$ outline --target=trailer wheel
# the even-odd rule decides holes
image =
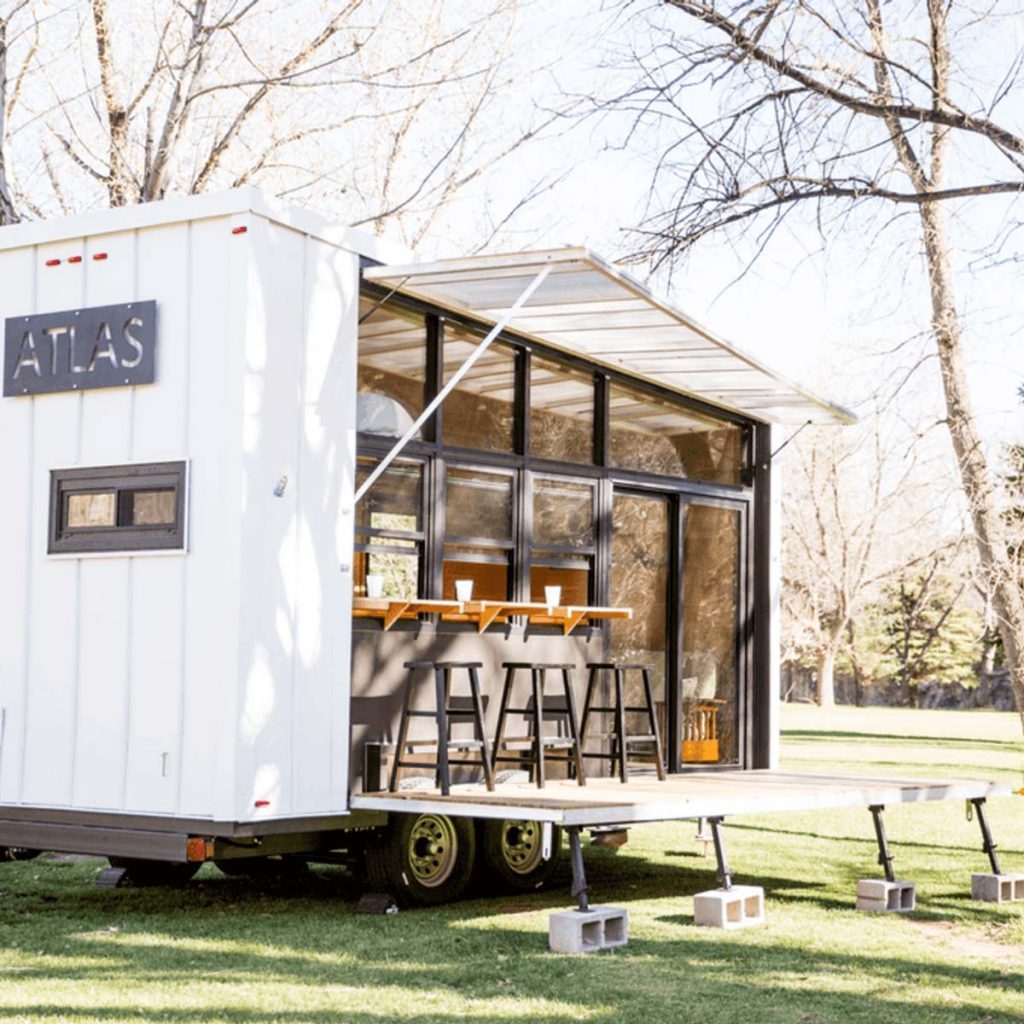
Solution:
[[[542,888],[551,878],[557,867],[561,850],[561,829],[555,825],[550,826],[550,856],[544,860],[544,824],[537,821],[510,819],[481,820],[479,824],[482,866],[492,880],[496,877],[505,889],[517,892],[527,892]]]
[[[141,887],[167,886],[172,887],[184,885],[196,874],[201,865],[197,863],[180,863],[117,857],[107,857],[111,867],[125,869],[132,884]]]
[[[476,850],[475,830],[470,820],[431,813],[430,814],[395,814],[377,844],[371,844],[366,850],[366,872],[370,887],[392,894],[401,906],[433,906],[460,899],[471,879]]]

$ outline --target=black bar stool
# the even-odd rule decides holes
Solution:
[[[397,791],[400,768],[415,766],[435,767],[437,783],[443,795],[448,795],[450,790],[449,765],[478,765],[482,766],[487,790],[493,790],[494,786],[490,752],[487,739],[478,671],[483,665],[477,662],[428,661],[411,661],[403,665],[408,671],[399,730],[389,784],[390,791]],[[422,711],[412,710],[413,696],[417,679],[417,670],[430,669],[434,673],[435,695],[434,709]],[[455,707],[451,703],[452,672],[460,668],[468,673],[470,708]],[[428,717],[436,720],[437,740],[408,741],[409,721],[411,717]],[[419,762],[402,760],[406,750],[423,745],[436,747],[437,761],[424,765]],[[474,722],[476,739],[451,738],[452,720],[469,719]],[[479,758],[453,759],[448,755],[450,750],[478,750]]]
[[[572,681],[573,664],[551,663],[520,663],[508,662],[502,664],[506,671],[492,756],[492,765],[502,762],[522,762],[531,752],[538,789],[545,786],[545,750],[549,748],[563,749],[566,753],[547,756],[547,760],[567,763],[574,766],[578,784],[582,786],[586,783],[582,760],[577,707]],[[549,715],[564,716],[568,723],[569,736],[546,735],[544,731],[545,711],[544,683],[548,669],[560,673],[564,692],[565,706],[554,711],[549,711]],[[532,707],[511,707],[510,703],[516,674],[520,669],[531,673]],[[531,719],[532,733],[525,736],[505,737],[504,732],[508,714],[519,714]],[[510,743],[529,743],[530,749],[502,755],[501,750]]]
[[[631,664],[612,662],[588,663],[589,675],[580,730],[580,744],[585,747],[589,721],[591,714],[610,714],[615,716],[615,724],[612,732],[601,735],[614,741],[611,753],[583,751],[582,757],[610,760],[613,773],[618,763],[620,779],[624,783],[628,781],[628,749],[631,744],[654,742],[657,779],[665,780],[662,746],[649,674],[654,666],[647,664]],[[641,672],[646,706],[627,706],[625,702],[625,676],[628,671]],[[601,672],[614,672],[613,706],[594,706],[595,691]],[[647,717],[650,732],[639,734],[626,732],[626,714],[641,714]]]

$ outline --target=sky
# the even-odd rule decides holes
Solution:
[[[919,259],[893,258],[894,239],[840,238],[825,247],[811,226],[778,234],[751,268],[746,250],[718,236],[706,242],[682,265],[649,281],[642,264],[628,269],[703,324],[789,376],[802,380],[841,404],[858,408],[881,372],[897,375],[927,343],[928,297]],[[632,252],[631,230],[641,221],[655,163],[665,139],[648,130],[628,135],[629,116],[611,110],[603,116],[567,117],[539,139],[492,166],[467,188],[417,248],[427,258],[477,251],[489,221],[499,220],[533,182],[550,179],[558,183],[527,205],[490,246],[492,250],[584,244],[612,260]],[[646,22],[659,17],[675,27],[680,17],[649,0],[557,0],[518,0],[518,22],[506,75],[479,131],[496,151],[533,113],[580,101],[576,111],[588,108],[587,97],[613,95],[635,78],[629,47],[643,44]],[[1016,392],[1024,378],[1024,291],[1019,286],[1021,264],[979,268],[976,253],[1000,231],[1003,200],[979,200],[957,208],[958,290],[967,327],[974,396],[986,435],[994,445],[1024,437],[1024,411]],[[52,52],[45,81],[80,94],[78,114],[84,122],[96,117],[89,98],[76,84],[84,73],[73,49],[88,20],[85,0],[38,0],[39,9],[67,11],[47,44]],[[999,23],[996,31],[978,31],[981,42],[960,53],[963,73],[981,80],[1007,66],[1024,47],[1024,18]],[[324,154],[338,160],[335,210],[344,208],[345,185],[373,200],[387,132],[366,138],[349,133],[357,149],[366,146],[362,181],[346,150]],[[942,406],[933,364],[919,373],[906,397],[908,415],[924,427],[942,417]],[[313,22],[331,7],[322,0],[281,0],[268,6],[284,16]],[[145,78],[146,47],[132,45],[131,26],[118,22],[118,35],[130,76]],[[493,0],[452,0],[443,10],[454,26]],[[1024,98],[1019,91],[1006,100],[1000,116],[1019,128],[1024,124]],[[700,113],[716,108],[715,86],[688,96]],[[38,165],[41,147],[31,134],[21,142],[20,159]],[[486,69],[491,50],[479,45],[465,66]],[[90,180],[84,206],[107,201],[102,188]],[[403,0],[377,0],[365,10],[403,11]],[[352,103],[350,91],[330,96],[335,103]],[[143,17],[143,10],[122,2],[121,10]],[[1024,244],[1024,229],[1005,251]],[[40,111],[46,107],[45,89],[35,100]],[[406,0],[414,14],[421,0]],[[418,32],[410,16],[407,34]],[[439,135],[453,125],[436,125]]]
[[[925,332],[931,310],[920,256],[893,261],[897,238],[841,238],[825,246],[812,226],[805,229],[781,232],[754,265],[722,238],[703,244],[683,266],[647,282],[700,322],[790,376],[803,380],[843,405],[859,407],[877,379],[880,364],[898,376],[929,343]],[[585,244],[612,259],[631,252],[630,231],[641,219],[658,149],[657,141],[640,133],[624,149],[625,120],[611,114],[575,125],[554,144],[531,148],[488,177],[485,193],[467,197],[462,211],[471,218],[473,202],[488,201],[500,205],[522,189],[523,178],[567,164],[572,169],[564,183],[524,212],[498,248],[518,249]],[[1024,408],[1016,392],[1024,382],[1024,292],[1019,285],[1021,265],[978,266],[978,253],[1002,228],[1007,205],[1002,199],[979,199],[953,210],[958,275],[957,292],[966,329],[973,396],[984,434],[994,446],[1024,439]],[[560,50],[555,72],[561,89],[571,94],[631,73],[620,61],[631,30],[611,4],[596,18],[593,4],[562,0],[563,31],[551,33]],[[925,428],[942,417],[942,399],[935,361],[918,370],[907,390],[907,407]],[[998,70],[1024,43],[1024,24],[994,34],[991,52],[969,51],[964,63]],[[1019,94],[1005,102],[1000,119],[1024,129],[1024,98]],[[450,254],[457,230],[448,234],[436,255]],[[629,271],[645,280],[645,267],[634,264]],[[1018,253],[1024,243],[1023,230],[1016,237]],[[920,244],[911,238],[912,253]]]

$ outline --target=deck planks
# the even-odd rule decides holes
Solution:
[[[1013,792],[1009,784],[990,780],[948,779],[908,779],[757,770],[686,772],[660,782],[654,777],[632,776],[626,785],[611,778],[589,779],[585,788],[570,780],[551,780],[543,790],[528,782],[499,784],[492,793],[479,784],[454,785],[446,798],[437,790],[416,790],[355,795],[351,801],[353,809],[415,813],[436,812],[486,818],[506,817],[512,813],[565,826],[618,824],[764,813],[1002,796]]]

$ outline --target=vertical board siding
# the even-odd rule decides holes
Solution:
[[[82,559],[78,564],[80,589],[78,603],[77,691],[74,698],[75,726],[72,765],[72,804],[79,808],[120,808],[127,740],[128,658],[133,609],[130,592],[132,568],[129,558]],[[77,400],[81,403],[77,466],[120,465],[130,460],[134,388],[113,388],[84,392]],[[83,248],[83,293],[74,304],[86,307],[130,302],[140,298],[135,289],[136,233],[122,232],[90,240]],[[108,253],[108,260],[94,263],[88,257],[99,248]],[[52,395],[38,401],[67,399],[68,395]]]
[[[296,736],[294,763],[297,814],[339,812],[347,809],[351,672],[351,574],[354,513],[356,344],[359,272],[357,256],[310,238],[306,243],[304,343],[299,462],[300,507],[296,556],[298,605],[295,632],[295,667],[296,697],[292,728]]]
[[[284,816],[292,811],[291,774],[292,655],[296,596],[294,567],[296,495],[296,462],[302,309],[303,235],[256,217],[250,223],[242,431],[244,469],[243,484],[241,625],[239,639],[239,712],[237,742],[236,817]]]
[[[347,805],[358,256],[257,216],[239,214],[106,234],[0,253],[0,317],[152,299],[158,302],[157,377],[151,385],[0,401],[0,473],[15,500],[0,503],[0,524],[6,544],[0,563],[0,803],[236,820],[343,812]],[[55,558],[47,555],[50,469],[182,459],[189,460],[188,554]]]
[[[28,655],[31,552],[39,542],[32,507],[32,461],[34,397],[0,399],[0,477],[3,481],[5,499],[0,502],[0,601],[0,713],[3,717],[0,753],[0,802],[17,803],[21,799]],[[28,248],[0,253],[0,319],[33,311],[36,258],[34,249]]]
[[[184,589],[189,557],[137,557],[130,560],[131,584],[130,688],[127,701],[128,739],[122,782],[124,809],[166,814],[176,812],[181,756],[180,725],[183,693]],[[189,363],[190,335],[189,310],[189,224],[175,224],[142,230],[137,235],[136,291],[138,299],[158,301],[156,384],[135,389],[130,457],[134,461],[166,461],[188,457]]]
[[[65,805],[71,803],[78,677],[79,595],[79,563],[46,558],[50,469],[77,465],[80,442],[82,395],[64,393],[34,398],[32,503],[33,531],[29,614],[32,624],[29,649],[29,682],[25,715],[24,774],[22,796],[23,802]],[[66,261],[69,256],[82,254],[83,241],[78,239],[36,247],[37,277],[34,313],[77,308],[81,303],[84,292],[84,264],[70,265]],[[59,266],[45,267],[49,259],[61,259]]]
[[[244,330],[246,237],[231,235],[232,218],[219,218],[192,223],[190,230],[187,391],[187,441],[191,467],[189,549],[184,585],[185,607],[178,814],[229,818],[233,809],[239,598],[241,491],[241,341]]]

